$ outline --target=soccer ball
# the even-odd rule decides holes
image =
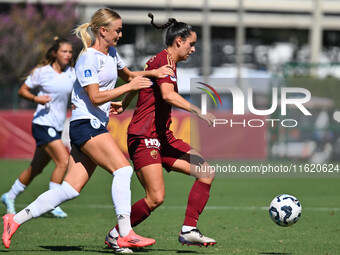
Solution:
[[[299,219],[301,215],[301,212],[302,208],[300,203],[296,197],[286,194],[281,194],[283,195],[276,196],[272,201],[269,207],[269,215],[273,222],[280,226],[287,227],[292,225],[296,223]]]

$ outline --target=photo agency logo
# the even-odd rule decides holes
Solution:
[[[311,112],[306,109],[305,104],[311,100],[311,95],[310,91],[304,88],[294,87],[284,87],[280,88],[276,87],[272,87],[270,92],[271,94],[271,101],[266,109],[256,109],[254,105],[254,95],[253,88],[249,87],[247,88],[245,93],[241,88],[235,85],[226,84],[222,86],[219,86],[219,94],[213,86],[202,82],[195,82],[207,88],[195,87],[206,93],[201,94],[201,110],[203,115],[206,115],[208,110],[208,101],[207,96],[208,94],[213,101],[216,108],[217,103],[211,91],[213,92],[219,101],[222,107],[221,95],[230,94],[232,98],[232,114],[240,116],[250,113],[257,116],[266,116],[270,118],[255,118],[239,120],[220,118],[216,118],[213,123],[213,127],[221,125],[227,125],[231,127],[236,126],[251,127],[256,128],[264,126],[266,124],[273,128],[277,123],[283,127],[296,127],[299,120],[287,117],[287,107],[299,109],[299,114],[303,114],[305,116],[312,116]],[[278,110],[281,118],[271,118],[270,116]]]
[[[210,91],[204,88],[198,87],[195,88],[202,90],[207,94],[202,94],[201,97],[201,110],[203,115],[206,115],[207,113],[207,96],[208,94],[213,101],[216,107],[217,105],[216,101],[214,97]],[[217,97],[219,101],[221,106],[223,106],[222,101],[220,96],[215,89],[211,86],[205,83],[201,82],[196,82],[210,89]]]

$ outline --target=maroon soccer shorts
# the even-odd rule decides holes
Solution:
[[[191,150],[190,146],[182,140],[175,138],[172,132],[170,132],[162,138],[143,138],[136,136],[128,135],[128,148],[130,157],[133,162],[136,171],[142,167],[150,165],[159,163],[169,172],[175,161],[185,154]]]

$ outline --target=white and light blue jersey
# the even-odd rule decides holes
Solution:
[[[73,107],[71,121],[82,119],[97,119],[103,126],[107,126],[109,119],[110,102],[108,102],[98,106],[93,105],[84,89],[87,86],[91,84],[99,84],[99,91],[105,91],[114,89],[118,76],[118,70],[121,70],[126,66],[115,49],[111,46],[107,55],[92,48],[88,48],[87,51],[80,56],[75,67],[77,79],[74,86],[72,93],[71,101],[74,106]]]
[[[45,66],[36,68],[28,77],[25,82],[28,87],[32,89],[37,87],[39,91],[37,96],[49,95],[52,100],[44,105],[38,103],[33,119],[33,123],[40,125],[54,127],[58,131],[62,131],[64,126],[64,122],[66,118],[67,105],[76,77],[74,68],[68,67],[61,73],[56,72],[50,64]]]

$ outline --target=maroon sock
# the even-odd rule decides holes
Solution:
[[[131,222],[131,226],[134,227],[138,225],[147,218],[148,218],[151,213],[151,211],[144,198],[134,203],[131,209],[131,216],[130,214]]]
[[[150,209],[145,201],[145,199],[143,198],[132,205],[131,210],[130,218],[131,222],[131,226],[134,227],[141,223],[143,221],[151,214],[151,210]],[[118,223],[115,227],[118,232],[119,232]]]
[[[209,198],[209,193],[211,185],[203,183],[197,180],[196,180],[191,189],[188,199],[188,203],[186,211],[185,218],[183,225],[191,226],[196,227],[199,216],[202,212]]]

